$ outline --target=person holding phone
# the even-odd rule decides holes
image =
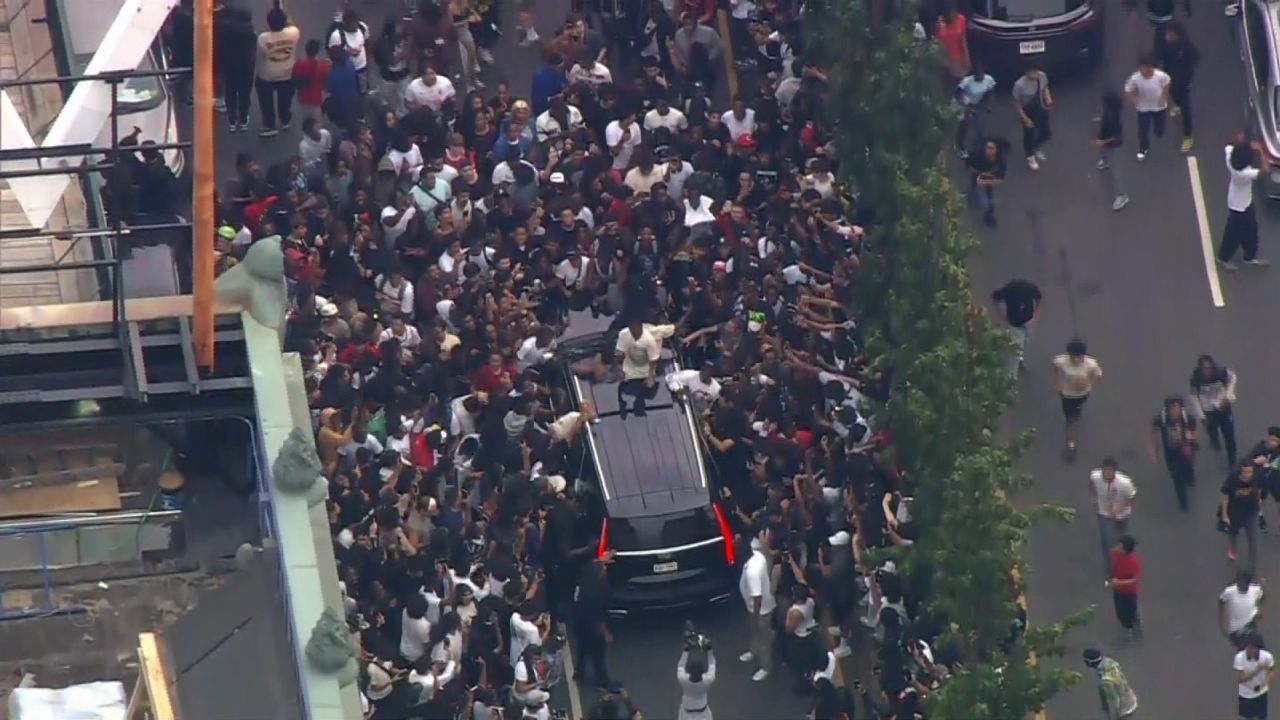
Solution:
[[[984,223],[989,227],[995,227],[997,223],[995,213],[996,197],[996,188],[1003,183],[1007,172],[1007,162],[999,139],[987,138],[982,143],[980,150],[969,157],[967,162],[971,177],[971,189],[970,194],[971,202],[982,210]]]
[[[1022,138],[1024,153],[1029,170],[1038,171],[1040,167],[1039,163],[1046,159],[1042,149],[1051,137],[1050,112],[1053,106],[1053,100],[1046,74],[1038,66],[1035,60],[1028,60],[1024,67],[1024,72],[1013,85],[1012,92],[1016,114],[1022,125]]]

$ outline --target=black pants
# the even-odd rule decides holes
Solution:
[[[281,126],[289,126],[292,121],[292,105],[294,94],[294,87],[291,81],[268,81],[257,79],[256,86],[258,99],[264,129],[277,129],[277,118]]]
[[[1175,491],[1180,509],[1187,510],[1189,501],[1188,494],[1188,488],[1194,485],[1194,465],[1192,460],[1182,453],[1179,448],[1166,448],[1164,453],[1166,466],[1173,481]]]
[[[634,379],[632,380],[625,380],[618,385],[618,400],[619,408],[625,413],[625,396],[629,395],[635,398],[632,411],[641,416],[645,413],[645,400],[656,398],[657,390],[657,379],[652,387],[647,386],[644,379]]]
[[[253,85],[253,76],[239,78],[230,75],[226,78],[225,87],[225,100],[227,108],[228,123],[235,125],[247,125],[249,120],[251,104],[251,93]]]
[[[1116,616],[1122,627],[1127,630],[1133,628],[1137,623],[1138,606],[1136,594],[1130,595],[1113,592],[1113,599]]]
[[[1234,468],[1237,460],[1237,448],[1233,412],[1229,406],[1223,409],[1205,412],[1205,420],[1207,432],[1211,446],[1216,449],[1221,445],[1226,452],[1228,468]]]
[[[1034,123],[1033,127],[1022,126],[1022,140],[1025,157],[1032,157],[1051,137],[1049,114],[1036,100],[1032,104],[1023,107],[1025,113]]]
[[[1230,261],[1238,249],[1243,249],[1243,257],[1245,261],[1255,259],[1258,253],[1258,227],[1253,204],[1243,211],[1231,210],[1224,228],[1218,254],[1218,259],[1223,262]]]
[[[1188,138],[1193,136],[1193,120],[1191,104],[1191,86],[1189,82],[1173,79],[1170,85],[1170,97],[1180,110],[1180,117],[1182,128],[1182,137]]]
[[[612,683],[607,667],[607,644],[603,637],[589,629],[583,629],[577,637],[577,655],[575,659],[578,664],[578,678],[585,677],[585,672],[589,667],[597,687],[611,687]]]
[[[1150,147],[1150,137],[1153,130],[1156,138],[1162,138],[1166,127],[1167,109],[1157,111],[1138,111],[1138,128],[1139,152],[1146,153]]]

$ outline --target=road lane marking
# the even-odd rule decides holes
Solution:
[[[566,627],[562,622],[558,630],[565,639],[562,649],[564,664],[564,676],[570,700],[570,720],[583,720],[584,716],[582,709],[582,704],[569,640]]]
[[[1196,214],[1203,258],[1213,303],[1215,307],[1221,308],[1225,306],[1217,269],[1216,256],[1208,221],[1198,163],[1198,159],[1193,155],[1188,155],[1187,163]]]

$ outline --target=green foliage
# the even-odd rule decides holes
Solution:
[[[1079,679],[1077,674],[1028,662],[1033,657],[1060,654],[1063,634],[1086,618],[1088,611],[1055,626],[1023,628],[1022,580],[1016,571],[1027,530],[1036,518],[1069,514],[1058,508],[1020,508],[1011,499],[1031,482],[1013,468],[1029,437],[1003,442],[994,431],[1016,394],[1006,368],[1012,345],[1007,332],[994,326],[973,300],[966,263],[975,241],[962,224],[962,211],[942,160],[952,116],[944,89],[941,57],[933,44],[912,37],[917,4],[911,0],[828,0],[811,3],[810,49],[828,68],[827,112],[834,124],[841,179],[876,216],[875,243],[881,261],[869,260],[857,280],[866,312],[862,325],[873,360],[892,380],[891,399],[877,410],[877,421],[889,430],[900,467],[917,483],[913,511],[927,532],[907,558],[908,568],[927,581],[927,609],[949,629],[939,640],[960,656],[963,670],[929,698],[931,717],[947,720],[1005,720],[1030,716],[1058,691]]]

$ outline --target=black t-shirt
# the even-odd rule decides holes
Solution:
[[[992,300],[1005,304],[1005,310],[1008,323],[1015,327],[1021,327],[1031,320],[1042,298],[1040,289],[1032,282],[1019,279],[1014,279],[992,293]]]
[[[1227,509],[1228,515],[1232,522],[1243,521],[1251,518],[1259,512],[1261,498],[1261,489],[1257,482],[1252,481],[1246,482],[1241,479],[1239,473],[1235,472],[1228,476],[1221,488],[1221,493],[1227,497]]]
[[[1196,427],[1196,420],[1183,412],[1180,418],[1172,419],[1167,413],[1162,411],[1153,418],[1152,426],[1161,434],[1163,446],[1167,451],[1179,451],[1186,441],[1185,436],[1187,431],[1194,431]]]

